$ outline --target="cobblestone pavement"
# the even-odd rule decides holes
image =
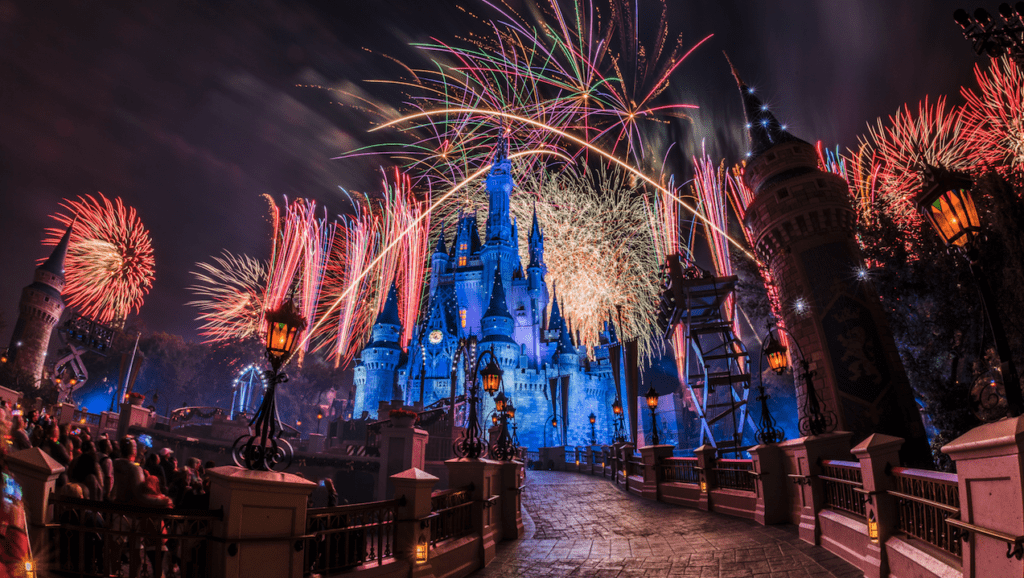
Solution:
[[[476,578],[547,577],[612,578],[655,577],[857,578],[864,576],[857,569],[825,550],[800,541],[793,526],[763,526],[749,521],[647,500],[619,491],[607,480],[575,473],[530,471],[524,497],[525,539],[499,544],[497,558],[485,569],[475,574]]]

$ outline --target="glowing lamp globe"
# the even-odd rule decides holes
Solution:
[[[505,406],[505,412],[507,416],[511,419],[515,419],[516,408],[512,403],[510,399]]]
[[[498,391],[503,371],[498,365],[492,355],[492,358],[480,373],[484,390],[489,394],[493,395]]]
[[[316,417],[317,417],[318,421],[319,420],[323,418],[323,416],[322,412],[318,412]]]
[[[621,415],[622,413],[622,405],[620,400],[616,399],[613,403],[612,405],[613,413],[616,415]]]
[[[306,321],[301,315],[290,299],[283,302],[277,309],[264,313],[267,325],[266,338],[266,346],[269,357],[279,363],[286,361],[293,353],[299,342],[299,336],[306,327]]]
[[[506,403],[507,399],[503,392],[501,392],[494,398],[495,406],[495,410],[500,413],[505,411]]]
[[[767,357],[771,370],[780,375],[786,370],[788,365],[787,348],[770,332],[768,338],[763,350],[763,354]]]
[[[982,233],[979,217],[971,193],[972,181],[968,175],[931,166],[925,168],[922,189],[915,199],[916,207],[928,220],[947,246],[966,248]]]
[[[591,414],[589,416],[589,421],[592,425],[596,423],[596,416],[592,411]]]
[[[647,403],[648,407],[652,410],[656,409],[658,405],[658,395],[652,384],[645,396]]]
[[[552,427],[557,427],[558,424],[557,419],[558,418],[553,418],[551,422]]]
[[[495,427],[498,423],[498,418],[496,414],[492,414],[491,418],[492,422],[492,425],[495,425]]]

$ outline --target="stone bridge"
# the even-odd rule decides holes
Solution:
[[[618,490],[608,480],[571,472],[530,471],[524,495],[523,514],[526,531],[523,539],[499,547],[497,558],[486,568],[473,575],[480,578],[580,576],[589,578],[666,577],[852,578],[864,576],[859,570],[823,549],[801,541],[793,526],[762,526],[750,521],[648,500]]]

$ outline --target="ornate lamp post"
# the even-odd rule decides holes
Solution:
[[[1005,388],[1007,414],[1011,416],[1021,415],[1024,405],[1019,378],[1002,320],[997,310],[995,297],[979,262],[984,236],[979,217],[971,194],[972,182],[969,175],[932,166],[925,165],[922,189],[915,199],[916,207],[928,220],[951,252],[959,253],[967,259],[972,274],[978,286],[1000,360],[1000,372]],[[989,421],[1003,417],[1002,412],[995,411],[1002,400],[997,396],[972,396],[972,410],[978,417]]]
[[[323,413],[322,411],[318,411],[316,416],[317,418],[317,433],[319,436],[320,432],[320,424],[323,417]]]
[[[493,419],[499,427],[498,435],[493,445],[489,447],[489,452],[492,457],[501,461],[511,461],[516,458],[518,449],[513,436],[509,434],[508,425],[509,420],[514,418],[515,409],[504,390],[503,373],[492,350],[481,352],[478,362],[486,356],[490,355],[490,360],[480,373],[485,391],[494,397],[495,407],[495,413]]]
[[[596,420],[596,416],[592,411],[589,416],[589,420],[591,428],[591,434],[590,441],[591,445],[596,445],[596,432],[595,428]]]
[[[290,466],[293,450],[287,441],[278,439],[282,429],[278,414],[275,397],[277,385],[288,381],[288,377],[280,370],[291,357],[300,341],[299,337],[306,327],[306,322],[289,298],[275,310],[266,312],[266,353],[272,368],[266,372],[267,388],[260,406],[249,424],[253,429],[253,435],[240,437],[235,441],[232,450],[235,463],[250,470],[270,471],[286,457]]]
[[[645,396],[647,403],[651,413],[652,423],[652,428],[651,445],[659,445],[660,443],[657,426],[655,411],[658,405],[658,395],[652,384]]]
[[[462,437],[453,444],[454,453],[460,457],[472,459],[478,459],[487,455],[487,445],[482,439],[482,430],[478,418],[477,406],[479,402],[479,386],[477,382],[477,370],[479,360],[476,356],[477,339],[474,335],[469,338],[461,341],[454,358],[453,369],[457,363],[459,356],[463,356],[465,373],[467,394],[467,401],[469,408],[467,425]]]
[[[626,441],[625,432],[623,413],[623,407],[620,399],[616,398],[613,403],[612,406],[614,417],[614,426],[613,443],[622,443]]]
[[[757,399],[761,404],[761,413],[755,437],[759,444],[774,444],[785,440],[785,433],[777,424],[770,412],[767,401],[771,397],[766,393],[763,381],[763,361],[767,357],[771,369],[779,376],[786,370],[787,362],[786,355],[787,351],[785,347],[773,334],[769,326],[768,333],[762,341],[762,353],[759,359],[759,383],[758,388],[759,394]]]
[[[804,380],[806,396],[803,415],[798,422],[798,428],[803,435],[821,435],[832,431],[836,426],[837,421],[836,414],[823,406],[817,395],[813,380],[817,373],[809,369],[809,364],[800,351],[795,341],[790,334],[790,339],[799,354],[802,371],[800,377]],[[780,341],[772,339],[774,343],[768,343],[763,347],[762,356],[768,358],[771,369],[780,375],[788,368],[787,348]],[[784,432],[775,429],[774,419],[768,414],[770,421],[766,424],[765,439],[771,439],[776,433],[781,437]],[[762,422],[767,410],[767,395],[762,402]],[[760,440],[762,429],[759,424],[758,437],[759,443],[774,443]],[[764,394],[763,382],[759,388],[759,401]],[[780,333],[790,333],[781,327],[775,329]],[[771,339],[771,330],[765,340]]]

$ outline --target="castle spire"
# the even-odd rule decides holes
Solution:
[[[572,336],[568,328],[565,318],[559,315],[559,341],[555,351],[556,355],[561,354],[575,354],[577,353],[572,341]],[[557,299],[555,302],[557,307]]]
[[[77,220],[77,214],[72,220],[61,239],[55,247],[49,258],[39,268],[53,274],[63,276],[65,261],[69,244],[70,235]]]
[[[384,324],[396,326],[401,326],[398,309],[397,286],[393,281],[388,292],[384,306],[377,318],[376,324]]]
[[[445,243],[445,223],[442,223],[441,229],[438,238],[435,249],[435,254],[447,254],[447,249]]]
[[[738,72],[730,61],[730,68],[739,88],[743,102],[746,120],[746,126],[750,141],[749,159],[758,156],[779,143],[802,140],[787,132],[785,126],[781,124],[769,110],[768,105],[764,104],[754,93],[754,89],[748,86],[740,77]]]
[[[500,267],[494,268],[494,276],[492,289],[489,304],[484,316],[485,318],[498,317],[511,318],[507,305],[505,293],[501,278]]]

